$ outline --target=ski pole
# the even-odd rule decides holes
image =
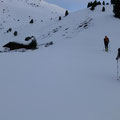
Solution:
[[[101,50],[105,51],[105,45],[103,43],[103,49]]]
[[[109,46],[109,51],[111,51],[111,47],[110,42],[108,46]]]
[[[118,59],[117,61],[117,80],[119,80],[119,69],[118,71],[119,68],[118,63]]]

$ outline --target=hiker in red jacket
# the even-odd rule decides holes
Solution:
[[[107,53],[108,49],[109,39],[106,35],[104,39],[105,50]]]

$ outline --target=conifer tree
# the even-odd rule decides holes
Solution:
[[[67,9],[65,12],[65,16],[67,16],[69,13]]]
[[[111,4],[115,4],[116,0],[111,0]]]
[[[98,0],[97,5],[101,5],[101,2],[99,1]]]
[[[59,16],[59,20],[61,20],[61,16]]]
[[[32,24],[34,23],[34,20],[32,18],[29,23]]]
[[[18,32],[16,31],[13,33],[15,37],[16,35],[17,37]]]
[[[102,12],[106,11],[105,10],[105,7],[103,5]]]
[[[116,0],[115,4],[113,6],[113,11],[115,15],[115,17],[120,18],[120,0]]]
[[[104,0],[102,4],[105,5],[105,1]]]

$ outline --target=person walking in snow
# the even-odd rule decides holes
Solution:
[[[108,49],[109,39],[106,35],[104,39],[105,51],[108,52]]]
[[[118,53],[116,58],[117,62],[117,80],[119,80],[120,79],[119,72],[118,59],[120,59],[120,48],[118,48]]]
[[[116,59],[116,60],[120,59],[120,48],[118,48],[118,53]]]

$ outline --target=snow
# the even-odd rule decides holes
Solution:
[[[57,15],[47,13],[47,9],[45,12],[49,15],[44,18],[44,22],[39,22],[39,17],[35,15],[36,23],[31,25],[27,22],[27,10],[25,11],[23,19],[21,16],[22,21],[19,26],[11,22],[13,28],[19,31],[19,35],[15,37],[10,33],[3,33],[9,28],[9,24],[6,24],[4,29],[1,30],[0,36],[1,42],[0,40],[1,47],[9,41],[19,41],[24,42],[24,38],[30,35],[34,35],[37,39],[38,44],[40,44],[48,42],[53,41],[54,44],[48,47],[40,46],[39,45],[39,49],[33,51],[29,50],[25,52],[17,52],[13,51],[0,54],[0,96],[1,96],[0,103],[0,119],[3,120],[49,120],[116,120],[120,120],[120,98],[119,94],[120,90],[120,81],[116,80],[117,76],[117,63],[115,59],[117,55],[117,50],[119,47],[119,30],[120,26],[119,19],[114,18],[112,11],[112,6],[106,6],[106,12],[102,12],[102,6],[98,6],[93,12],[88,9],[81,10],[70,14],[66,17],[64,17],[64,9],[62,13],[58,7],[58,11],[56,7]],[[105,35],[108,35],[110,42],[110,48],[108,53],[104,51],[103,39]],[[14,14],[13,16],[17,17],[14,11],[15,9],[21,12],[21,10],[16,8],[12,8],[10,14]],[[59,14],[62,16],[62,20],[60,22],[58,19]],[[37,12],[36,8],[30,12]],[[48,3],[46,3],[48,8],[50,7]],[[52,20],[48,19],[52,16],[53,18]],[[23,9],[29,9],[29,7],[26,7]],[[41,11],[41,17],[43,14]]]

